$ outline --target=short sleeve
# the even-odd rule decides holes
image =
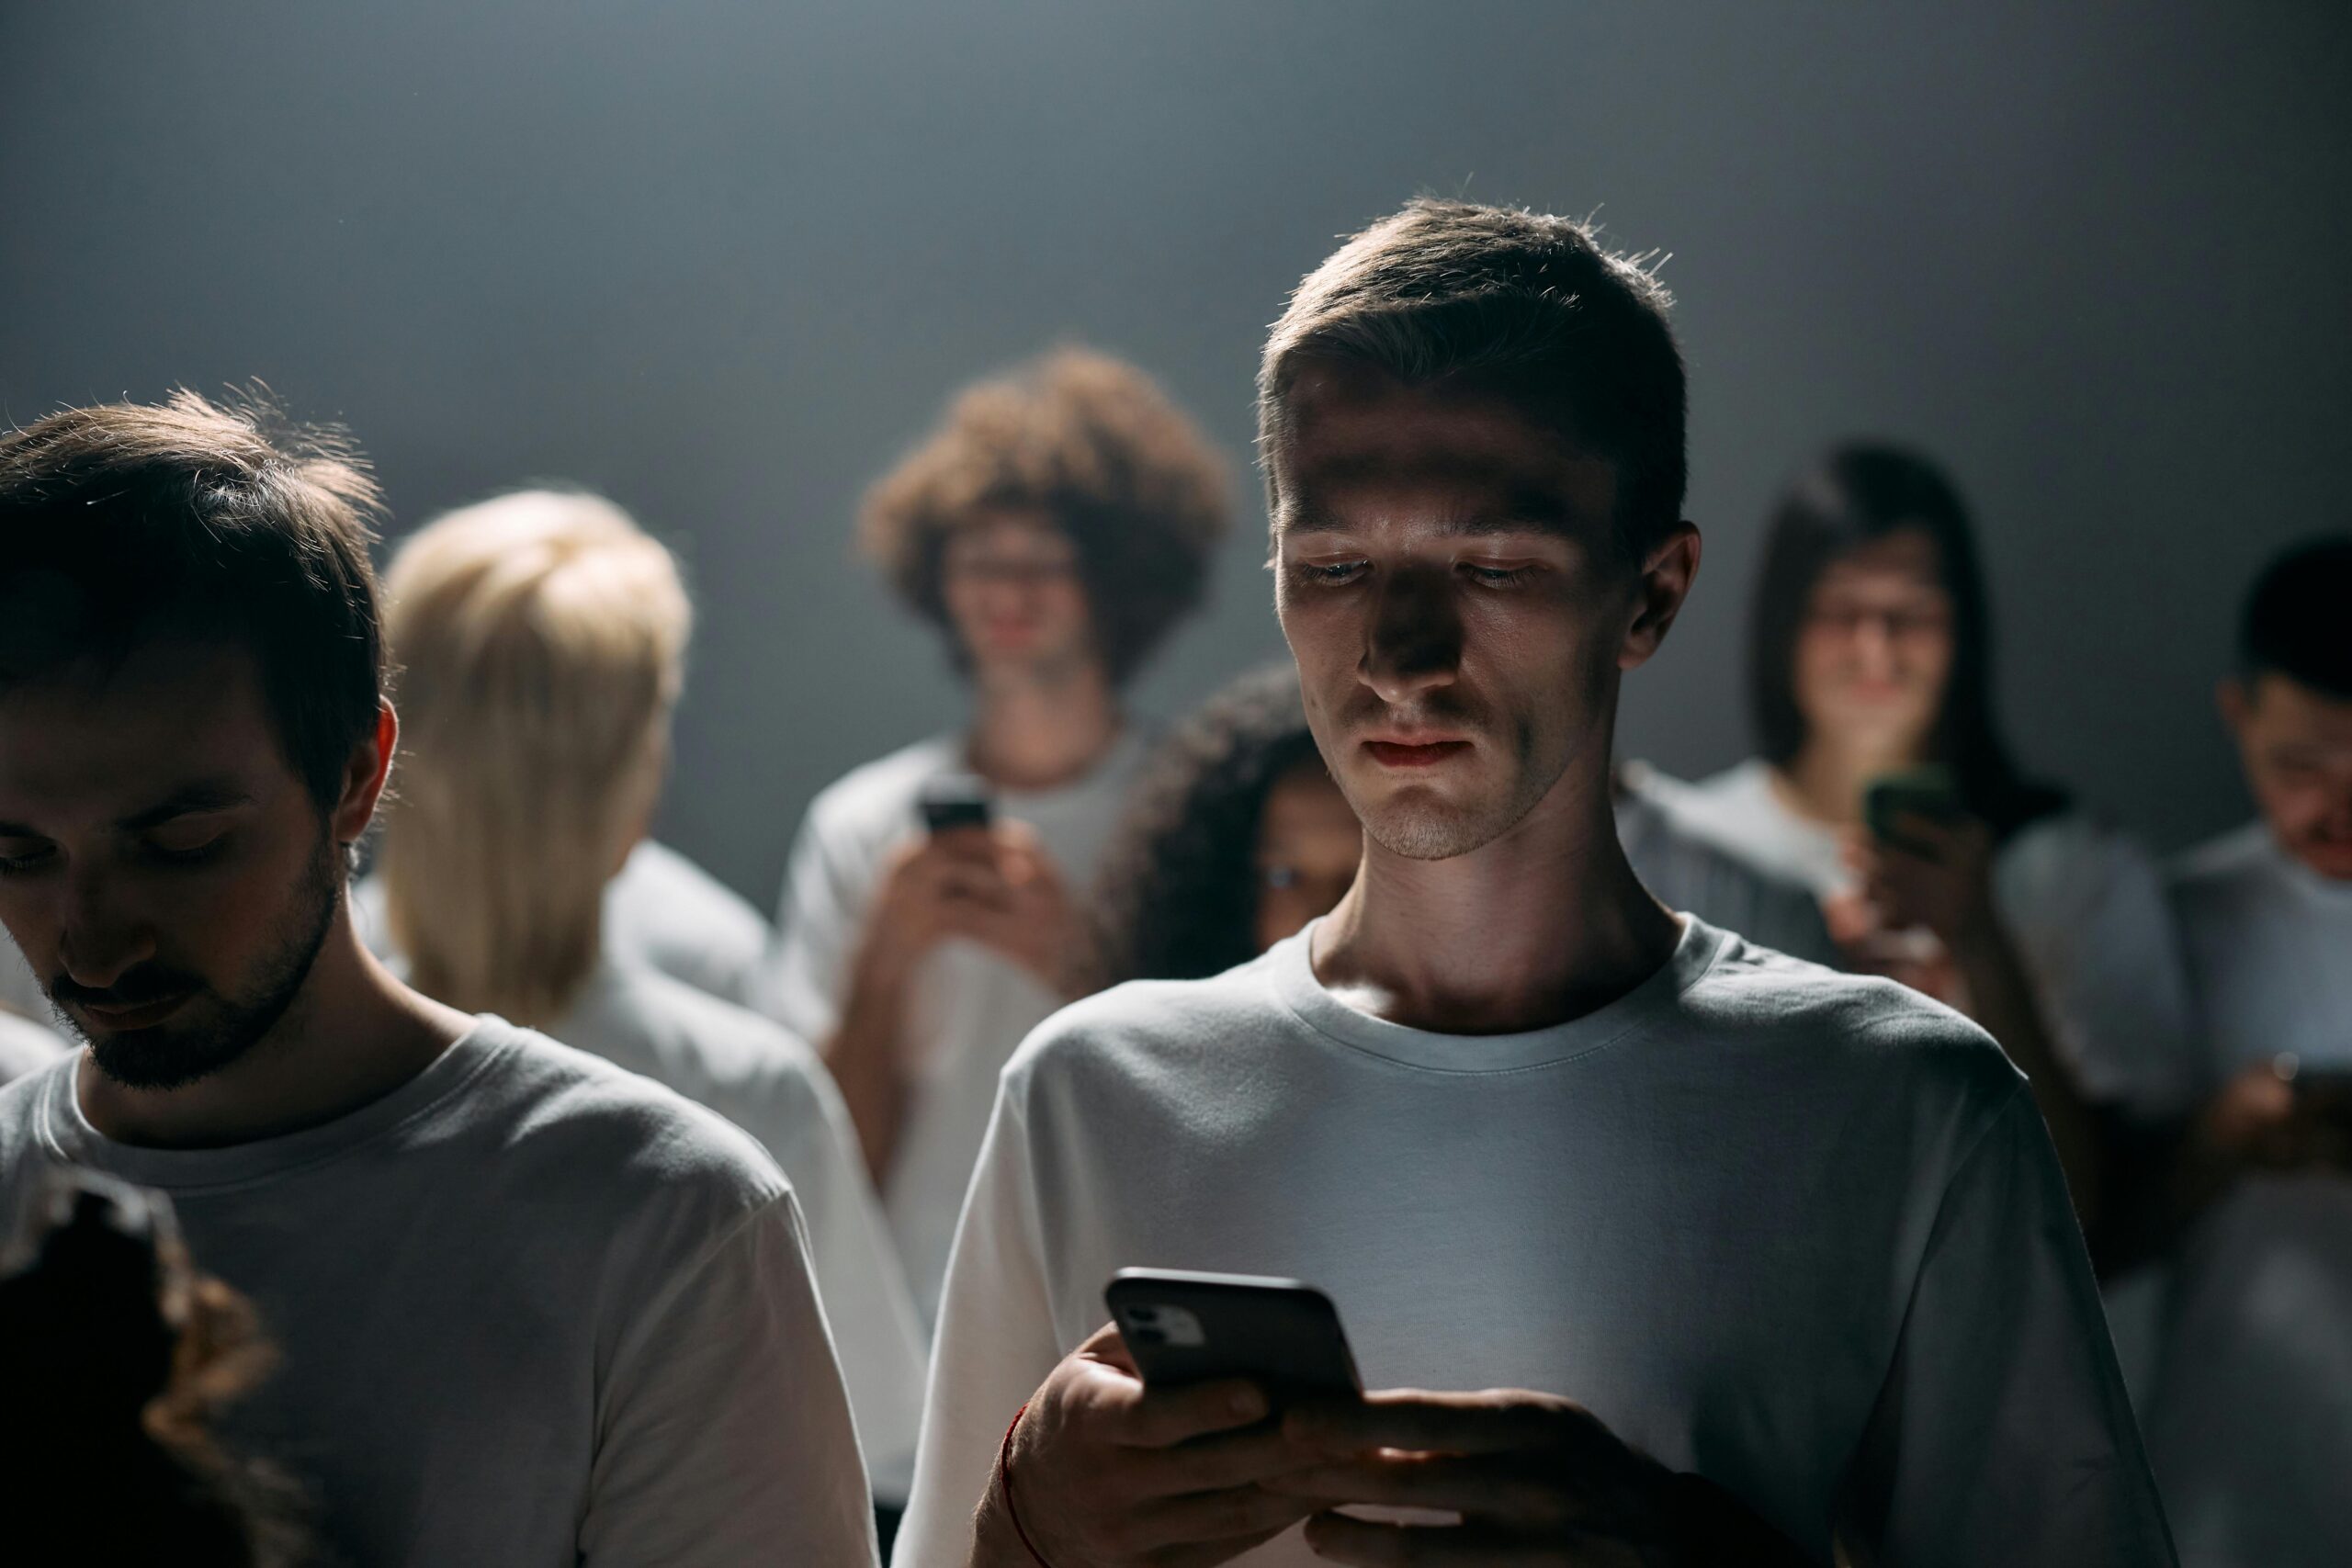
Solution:
[[[580,1562],[588,1568],[652,1563],[732,1568],[749,1564],[871,1564],[876,1560],[871,1505],[852,1416],[813,1283],[797,1206],[786,1194],[760,1207],[660,1292],[618,1344],[600,1400],[596,1449],[580,1533]]]
[[[963,1568],[969,1555],[973,1514],[984,1497],[1004,1429],[1064,1354],[1054,1332],[1023,1119],[1012,1093],[1001,1089],[950,1258],[936,1337],[912,1495],[893,1554],[893,1568]]]
[[[2010,1096],[1953,1171],[1931,1228],[1882,1392],[1849,1468],[1839,1507],[1838,1538],[1853,1568],[2168,1568],[2175,1555],[2107,1333],[2094,1280],[2054,1156],[2030,1096],[2020,1088]]]
[[[811,1255],[877,1497],[892,1505],[902,1502],[910,1483],[927,1360],[923,1336],[899,1258],[889,1243],[886,1219],[860,1156],[854,1130],[838,1091],[814,1058],[796,1054],[788,1120],[766,1143],[792,1182],[808,1228]]]
[[[2073,1066],[2087,1096],[2146,1120],[2185,1111],[2197,1090],[2189,1006],[2177,935],[2156,864],[2133,839],[2074,815],[2027,828],[2002,852],[1996,868],[1996,895],[2064,1057]]]

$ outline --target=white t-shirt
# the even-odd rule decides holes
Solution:
[[[2003,842],[1992,866],[1995,900],[2038,994],[2045,1023],[2090,1098],[2121,1104],[2139,1116],[2160,1117],[2184,1111],[2197,1090],[2188,1018],[2175,936],[2154,863],[2132,838],[2077,811],[2063,811],[2027,825]],[[1770,873],[1830,895],[1851,885],[1837,829],[1792,813],[1772,789],[1770,767],[1758,758],[1693,784],[1657,779],[1655,796],[1681,825]]]
[[[2168,1563],[2172,1557],[2055,1158],[2023,1082],[1979,1029],[1906,989],[1787,959],[1690,919],[1671,961],[1625,997],[1576,1021],[1523,1034],[1450,1037],[1390,1024],[1349,1008],[1317,981],[1306,933],[1211,981],[1131,984],[1072,1006],[1031,1037],[1010,1066],[949,1269],[912,1502],[894,1559],[903,1568],[960,1565],[1006,1423],[1060,1358],[1106,1321],[1103,1284],[1123,1265],[1299,1277],[1336,1303],[1367,1387],[1526,1387],[1578,1399],[1631,1444],[1727,1487],[1822,1562],[1836,1521],[1896,1568]],[[1317,1562],[1294,1529],[1238,1561],[1260,1568]]]
[[[413,1080],[357,1111],[296,1134],[210,1150],[134,1148],[105,1139],[80,1113],[74,1057],[0,1090],[0,1206],[9,1212],[42,1162],[80,1164],[170,1195],[195,1263],[251,1298],[280,1354],[276,1371],[220,1419],[223,1442],[307,1482],[320,1506],[316,1530],[339,1559],[369,1565],[843,1564],[873,1561],[872,1516],[854,1435],[789,1188],[757,1145],[706,1110],[599,1059],[487,1017]]]
[[[2247,1178],[2193,1226],[2176,1262],[2173,1308],[2147,1421],[2149,1447],[2175,1519],[2184,1562],[2201,1568],[2299,1568],[2352,1562],[2352,1177],[2316,1174]],[[2205,1046],[2207,1087],[2215,1089],[2243,1067],[2291,1050],[2308,1070],[2352,1071],[2352,885],[2326,880],[2290,859],[2258,822],[2181,858],[2169,881]]]
[[[635,847],[605,891],[602,918],[604,953],[619,963],[649,966],[742,1007],[752,1005],[773,934],[767,922],[752,905],[679,852],[647,839]],[[394,957],[380,876],[371,874],[354,883],[349,897],[361,938],[379,958]]]
[[[0,1084],[32,1072],[54,1060],[67,1049],[66,1041],[34,1021],[0,1005]]]
[[[546,1029],[548,1035],[651,1078],[722,1115],[758,1140],[786,1171],[806,1223],[810,1253],[876,1495],[888,1503],[903,1504],[910,1481],[927,1356],[925,1341],[838,1090],[813,1052],[771,1020],[718,999],[670,976],[607,962],[593,975],[565,1017]]]
[[[650,839],[639,842],[606,891],[604,914],[608,953],[632,958],[744,1008],[754,1005],[774,933],[768,920],[747,900],[680,852]]]
[[[1818,903],[1807,883],[1768,873],[1702,835],[1684,829],[1669,807],[1654,797],[1655,790],[1679,788],[1670,780],[1661,786],[1655,770],[1636,761],[1623,767],[1613,816],[1621,842],[1634,872],[1654,895],[1675,910],[1696,914],[1717,928],[1736,932],[1758,945],[1816,963],[1838,966],[1842,958],[1828,932]]]
[[[907,1033],[911,1088],[890,1171],[882,1184],[885,1207],[923,1322],[933,1322],[958,1213],[989,1116],[999,1072],[1020,1041],[1063,1001],[1031,973],[976,943],[953,940],[937,948],[918,970],[909,1002]],[[812,804],[793,849],[778,915],[779,942],[764,1007],[803,1039],[820,1045],[834,1033],[866,912],[891,852],[922,829],[917,798],[926,780],[966,768],[963,737],[931,738],[855,770],[822,792]],[[1099,858],[1148,750],[1148,737],[1131,722],[1103,759],[1082,779],[1053,792],[1000,792],[994,810],[1035,828],[1073,899],[1084,899]]]
[[[2168,892],[2185,952],[2194,1014],[2200,1027],[2199,1088],[2214,1089],[2244,1067],[2291,1051],[2306,1067],[2352,1071],[2352,882],[2332,881],[2310,870],[2280,849],[2266,826],[2257,821],[2183,855],[2169,871]]]

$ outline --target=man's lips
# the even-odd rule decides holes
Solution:
[[[1416,768],[1430,766],[1467,750],[1471,743],[1467,740],[1453,739],[1434,739],[1426,740],[1368,739],[1363,745],[1375,761],[1385,766],[1398,768]]]
[[[75,1010],[91,1021],[111,1032],[122,1032],[153,1027],[167,1019],[194,995],[193,989],[130,1006],[105,1005],[83,1002],[72,1004]]]

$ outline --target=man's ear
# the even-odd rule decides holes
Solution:
[[[1695,525],[1686,520],[1677,524],[1665,539],[1651,549],[1645,562],[1638,590],[1637,612],[1622,645],[1618,662],[1621,670],[1632,670],[1647,661],[1657,652],[1687,598],[1697,575],[1702,557],[1702,537]]]
[[[366,833],[386,788],[398,740],[398,719],[391,703],[380,701],[372,739],[356,748],[346,764],[343,791],[334,812],[334,825],[338,842],[354,844]]]

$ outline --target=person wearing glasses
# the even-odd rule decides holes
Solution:
[[[1226,468],[1192,422],[1138,369],[1094,352],[1067,347],[962,390],[939,426],[870,491],[860,524],[860,545],[908,607],[936,629],[971,695],[967,722],[854,770],[816,797],[797,835],[786,877],[765,1006],[790,1030],[819,1046],[846,1100],[925,1324],[933,1317],[960,1206],[1004,1061],[1030,1029],[1085,987],[1091,944],[1080,897],[1150,744],[1125,707],[1124,688],[1197,600],[1229,518]],[[926,788],[949,774],[972,780],[989,806],[929,831],[921,806]]]

